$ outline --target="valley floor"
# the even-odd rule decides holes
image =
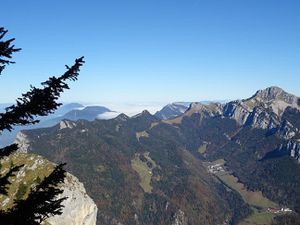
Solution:
[[[219,180],[228,188],[236,191],[242,196],[243,200],[251,206],[252,212],[249,216],[241,221],[238,225],[270,225],[274,217],[279,214],[286,214],[292,212],[287,208],[280,208],[279,205],[274,202],[263,196],[261,192],[248,190],[243,183],[239,182],[238,178],[234,176],[231,172],[226,169],[225,164],[225,159],[220,159],[213,162],[204,162],[204,164],[207,168],[209,173],[213,174]]]

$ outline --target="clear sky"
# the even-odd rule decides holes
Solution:
[[[85,56],[86,60],[78,81],[70,84],[71,88],[62,97],[61,101],[102,102],[157,102],[190,101],[245,98],[251,95],[257,90],[273,85],[279,86],[290,92],[300,96],[300,0],[293,0],[167,0],[83,0],[9,0],[1,2],[1,25],[9,30],[9,37],[16,37],[15,45],[23,49],[13,57],[17,63],[8,67],[0,78],[0,102],[11,102],[23,92],[27,90],[30,84],[37,85],[52,75],[59,75],[64,72],[64,64],[70,65],[76,57]]]

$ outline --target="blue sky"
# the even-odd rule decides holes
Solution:
[[[300,97],[300,1],[278,0],[209,0],[205,1],[195,0],[88,0],[82,1],[72,0],[54,0],[32,1],[9,0],[1,3],[1,25],[9,30],[9,37],[16,37],[15,44],[23,49],[13,57],[17,63],[8,67],[0,78],[1,91],[0,102],[11,102],[23,92],[27,90],[30,84],[37,85],[51,75],[58,75],[64,72],[64,65],[73,63],[74,58],[84,55],[86,60],[78,81],[70,84],[71,89],[62,95],[61,101],[75,101],[95,103],[100,102],[163,102],[245,98],[250,96],[257,90],[273,85],[279,86]]]

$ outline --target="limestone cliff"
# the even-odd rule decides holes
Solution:
[[[62,215],[52,217],[47,220],[47,222],[53,225],[63,225],[67,224],[78,225],[95,225],[96,223],[97,211],[97,207],[91,198],[87,195],[84,187],[82,183],[74,176],[68,173],[66,180],[63,186],[64,192],[58,197],[69,197],[63,203],[64,207]]]
[[[18,152],[25,153],[27,153],[29,146],[29,141],[26,134],[24,132],[20,131],[19,131],[16,136],[14,143],[18,144],[19,147]]]
[[[14,199],[21,199],[26,198],[30,189],[38,183],[42,179],[50,174],[55,165],[39,155],[18,152],[1,160],[1,164],[0,175],[4,175],[9,169],[11,165],[24,165],[10,181],[12,183],[9,187],[7,196],[0,195],[0,210],[7,210],[13,206]],[[65,181],[61,187],[65,191],[59,197],[68,197],[68,199],[63,202],[64,207],[63,210],[63,214],[58,216],[52,217],[47,220],[47,224],[56,225],[95,225],[96,223],[97,208],[92,199],[88,196],[82,183],[75,177],[68,172]],[[22,139],[25,136],[21,135]]]
[[[225,104],[210,104],[206,105],[199,103],[192,103],[190,107],[181,117],[190,116],[195,113],[199,114],[203,117],[223,117],[232,119],[236,121],[239,126],[249,126],[253,128],[263,129],[271,132],[272,133],[277,133],[282,138],[295,144],[290,144],[284,148],[290,156],[296,158],[300,163],[300,151],[297,150],[291,147],[300,145],[300,123],[299,119],[300,111],[300,98],[294,95],[288,93],[278,87],[270,87],[263,90],[259,90],[251,97],[247,99],[232,101]],[[176,120],[180,122],[181,118]],[[283,147],[281,146],[279,150]]]

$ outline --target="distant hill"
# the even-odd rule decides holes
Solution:
[[[15,138],[17,133],[21,130],[41,128],[50,127],[55,125],[64,119],[73,120],[75,121],[79,119],[92,120],[96,119],[98,115],[108,112],[112,112],[111,110],[105,107],[101,106],[91,106],[85,107],[78,103],[68,103],[70,104],[65,104],[58,108],[54,113],[49,115],[45,117],[37,117],[40,121],[38,124],[25,126],[16,126],[12,132],[4,131],[0,136],[0,147],[5,146],[13,142]],[[5,107],[9,106],[5,103]]]
[[[100,114],[106,113],[107,112],[111,112],[111,110],[105,107],[101,106],[88,106],[80,110],[73,110],[67,113],[63,116],[62,115],[62,119],[66,119],[75,121],[79,119],[82,119],[91,121],[95,119]]]
[[[77,103],[66,103],[68,104],[64,104],[57,109],[53,114],[51,114],[47,117],[45,118],[53,117],[57,117],[62,116],[67,113],[73,110],[77,110],[85,108],[84,107],[84,105]],[[45,120],[45,119],[46,118],[42,119]]]
[[[52,118],[41,121],[36,128],[48,127],[53,126],[63,120],[69,120],[76,121],[80,119],[91,121],[96,119],[100,114],[103,114],[108,112],[112,112],[111,110],[105,107],[101,106],[88,106],[80,109],[76,109],[76,108],[69,111],[62,115]]]

